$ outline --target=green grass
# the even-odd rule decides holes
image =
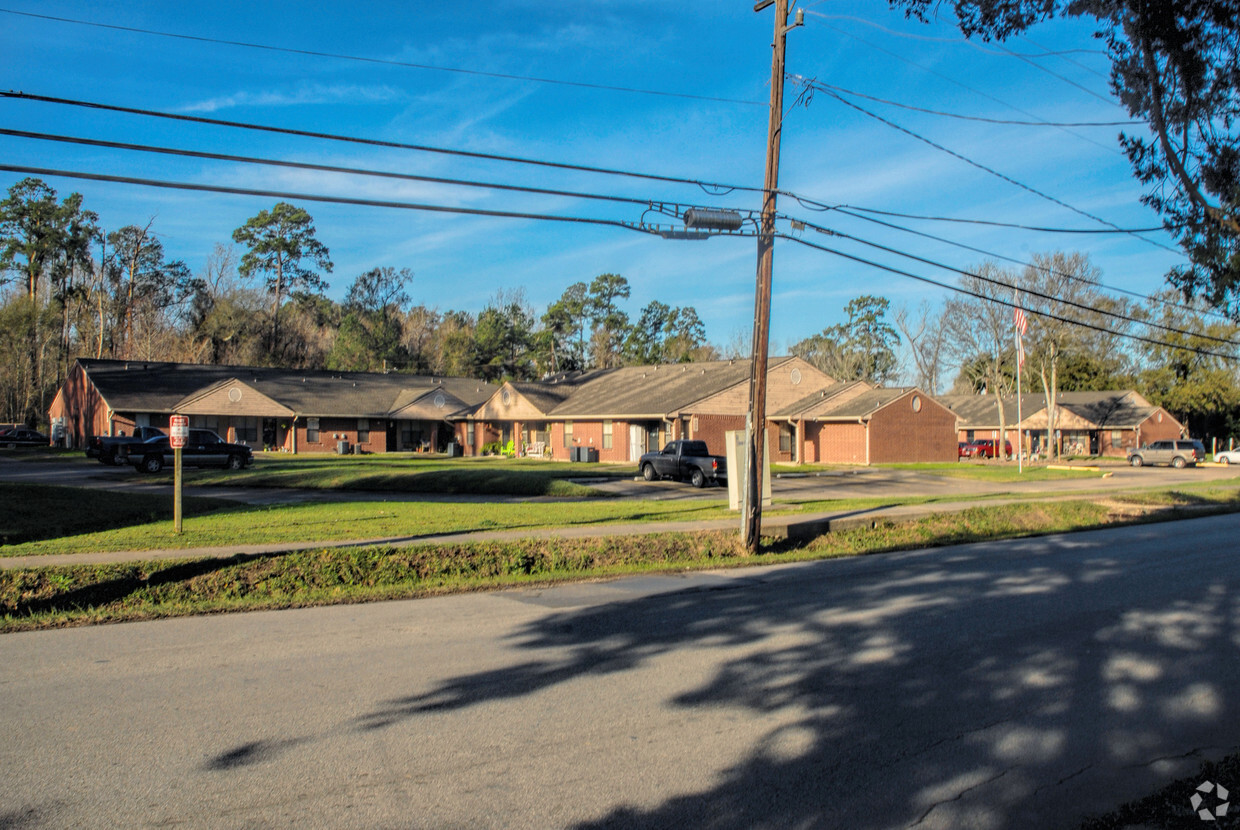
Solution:
[[[0,555],[7,554],[11,546],[19,546],[24,542],[121,529],[158,522],[171,522],[173,517],[172,497],[156,497],[144,494],[131,495],[100,490],[47,485],[0,483],[0,504],[5,505],[3,522],[0,529]],[[236,507],[234,503],[217,499],[185,498],[183,505],[183,516],[199,516]]]
[[[583,497],[598,495],[594,489],[568,480],[575,478],[631,478],[636,472],[634,467],[596,464],[587,465],[527,459],[484,458],[450,459],[446,457],[384,454],[369,456],[298,456],[271,453],[259,455],[252,467],[240,472],[209,470],[196,472],[194,484],[276,488],[320,489],[448,494]]]
[[[779,563],[1080,530],[1185,515],[1185,509],[1236,510],[1240,505],[1234,489],[1212,495],[1195,492],[1187,500],[1168,494],[1151,514],[1146,505],[1101,504],[1079,501],[990,505],[900,524],[892,523],[824,535],[804,544],[768,543],[762,555],[746,556],[735,533],[672,533],[618,537],[525,539],[517,541],[443,545],[375,546],[213,559],[26,568],[0,571],[0,632],[205,613],[279,608],[414,597],[526,583],[607,577],[622,574]]]
[[[512,530],[653,521],[723,518],[730,515],[723,500],[662,501],[596,500],[568,502],[378,501],[245,505],[207,499],[187,500],[182,535],[173,533],[170,496],[142,494],[113,495],[85,489],[48,486],[36,488],[0,483],[0,498],[8,504],[23,504],[21,535],[0,549],[0,556],[17,556],[303,542],[308,541],[341,541],[495,530]]]
[[[1090,470],[1073,470],[1051,469],[1045,466],[1025,466],[1022,473],[1016,463],[966,462],[879,465],[885,469],[900,469],[950,477],[993,482],[1048,481],[1097,477],[1102,473]]]

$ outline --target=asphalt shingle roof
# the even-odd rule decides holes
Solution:
[[[471,406],[479,405],[490,396],[495,387],[477,380],[396,374],[349,373],[236,366],[223,366],[142,361],[120,361],[82,358],[78,361],[92,383],[114,411],[172,412],[181,400],[210,386],[234,378],[251,386],[299,415],[326,417],[383,417],[435,388],[443,388],[454,397]]]

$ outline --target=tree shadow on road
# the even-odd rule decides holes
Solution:
[[[808,564],[734,581],[729,589],[692,591],[545,615],[514,635],[517,661],[448,680],[429,692],[388,701],[357,720],[357,729],[375,730],[433,713],[527,696],[579,678],[648,669],[655,660],[681,652],[715,649],[722,656],[713,677],[660,703],[694,713],[712,709],[783,715],[788,722],[774,729],[737,765],[717,770],[713,787],[672,797],[655,807],[618,804],[588,827],[686,826],[728,828],[765,826],[880,827],[892,826],[1013,828],[1063,826],[1146,792],[1239,743],[1236,695],[1240,612],[1234,576],[1214,573],[1217,561],[1206,549],[1169,557],[1153,529],[1131,529]],[[1186,533],[1212,522],[1231,528],[1235,522],[1224,518],[1182,525]],[[1160,599],[1171,583],[1179,600]]]

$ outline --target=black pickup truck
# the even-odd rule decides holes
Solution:
[[[653,481],[664,477],[690,481],[696,487],[704,487],[708,482],[720,484],[726,482],[726,462],[723,457],[710,455],[706,443],[699,440],[675,440],[668,443],[662,451],[647,453],[640,457],[639,470],[646,481]]]
[[[192,428],[188,430],[188,435],[182,451],[182,465],[194,467],[221,467],[231,470],[240,470],[253,463],[253,454],[249,445],[226,442],[212,430]],[[144,473],[156,473],[174,464],[175,454],[168,437],[161,434],[128,451],[128,463]]]
[[[86,449],[86,457],[98,459],[102,463],[110,465],[123,465],[127,463],[129,452],[133,449],[139,447],[146,441],[152,438],[164,436],[164,432],[157,428],[148,426],[137,426],[132,435],[104,436],[91,437]]]

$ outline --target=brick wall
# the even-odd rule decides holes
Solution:
[[[816,456],[820,463],[855,464],[866,464],[866,433],[865,426],[859,423],[823,422],[811,422],[807,425],[807,441],[813,441],[816,446]]]
[[[928,397],[917,392],[909,392],[874,412],[870,420],[870,463],[907,463],[956,461],[958,457],[958,444],[956,438],[956,415]],[[913,406],[914,397],[921,407],[916,411]]]

